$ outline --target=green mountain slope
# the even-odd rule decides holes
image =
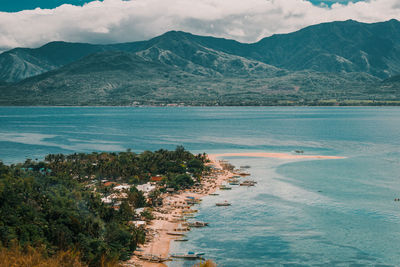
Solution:
[[[349,20],[350,21],[325,23],[308,27],[299,31],[293,33],[281,35],[275,35],[264,39],[252,45],[250,57],[281,68],[285,68],[291,70],[303,70],[308,69],[329,72],[365,72],[381,78],[385,78],[400,73],[400,22],[395,20],[379,23],[367,24]]]
[[[308,27],[294,33],[269,37],[253,44],[245,44],[221,38],[198,36],[183,32],[171,31],[147,41],[107,45],[97,45],[54,42],[36,49],[13,49],[0,55],[0,105],[129,105],[133,103],[150,104],[184,103],[190,105],[249,105],[316,104],[376,103],[380,101],[400,101],[400,83],[395,75],[400,73],[400,22],[392,20],[384,23],[367,24],[351,21],[327,23]]]
[[[104,51],[126,51],[133,50],[141,46],[143,42],[126,43],[111,45],[97,45],[81,43],[51,42],[41,47],[33,49],[29,48],[17,48],[0,54],[0,80],[7,82],[16,82],[48,71],[53,70],[80,59],[91,54]]]
[[[378,79],[365,73],[337,74],[318,73],[312,71],[290,72],[283,72],[279,75],[262,75],[254,74],[232,75],[196,74],[186,71],[181,67],[164,63],[157,60],[150,60],[134,53],[109,51],[94,54],[55,70],[27,79],[16,84],[0,87],[0,105],[128,105],[136,103],[143,104],[155,104],[184,103],[190,105],[268,105],[291,104],[315,104],[321,99],[346,99],[350,97],[357,97],[365,99],[361,91],[364,84],[379,83]]]
[[[313,70],[327,72],[365,72],[383,79],[400,73],[400,22],[396,20],[378,23],[368,24],[349,20],[349,21],[326,23],[310,26],[294,33],[275,35],[263,39],[256,43],[246,44],[227,39],[192,35],[188,33],[172,31],[147,41],[108,45],[98,45],[60,42],[53,42],[36,49],[18,48],[0,54],[0,80],[8,82],[14,82],[58,68],[91,54],[104,51],[117,51],[140,52],[144,56],[149,57],[153,60],[157,57],[165,63],[172,65],[186,65],[189,72],[193,72],[191,63],[209,68],[210,58],[206,58],[202,52],[209,52],[229,54],[257,61],[280,68],[297,71],[302,70]],[[171,57],[164,51],[168,51],[179,57]],[[215,72],[220,72],[219,68],[217,65]],[[200,74],[205,69],[199,68]]]

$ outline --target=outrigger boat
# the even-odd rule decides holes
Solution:
[[[199,210],[187,210],[182,212],[184,214],[192,214],[197,212]]]
[[[190,222],[188,223],[189,227],[203,227],[208,226],[208,223],[206,222],[197,221],[193,222]]]
[[[231,190],[232,188],[225,185],[220,185],[219,188],[221,190]]]
[[[174,241],[179,242],[184,242],[188,241],[188,239],[182,238],[178,239],[174,239]]]
[[[171,260],[171,258],[164,258],[160,256],[148,254],[144,254],[146,255],[138,255],[138,258],[142,260],[156,263],[159,263]]]
[[[171,257],[175,258],[192,259],[198,259],[206,253],[197,253],[193,252],[189,252],[186,254],[171,254]]]
[[[217,203],[216,202],[216,206],[229,206],[232,204],[226,201],[223,202]]]
[[[256,186],[254,185],[258,182],[247,180],[245,182],[244,180],[241,184],[240,182],[240,186]]]
[[[179,236],[183,236],[186,234],[182,232],[167,232],[168,235]]]

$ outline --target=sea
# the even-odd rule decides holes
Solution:
[[[393,200],[400,197],[400,108],[390,107],[0,107],[0,159],[6,164],[21,162],[29,158],[41,160],[46,154],[103,151],[124,151],[128,149],[137,152],[148,150],[173,149],[180,144],[193,153],[274,152],[294,154],[296,150],[303,150],[305,155],[327,155],[345,157],[341,159],[294,159],[231,157],[223,158],[238,167],[249,165],[250,178],[258,182],[254,187],[233,186],[232,190],[220,191],[218,196],[207,196],[197,207],[196,220],[209,222],[210,226],[190,231],[187,235],[188,242],[171,242],[171,253],[203,252],[206,259],[211,259],[220,266],[232,267],[241,266],[400,266],[400,202]],[[176,260],[168,263],[170,267],[191,267],[199,261]],[[217,207],[214,203],[228,200],[232,205],[228,207]]]

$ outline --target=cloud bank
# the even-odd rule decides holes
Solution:
[[[234,39],[244,42],[253,42],[276,33],[288,33],[313,24],[338,20],[352,19],[363,22],[375,22],[388,20],[394,18],[400,20],[400,7],[399,0],[375,0],[345,4],[334,3],[331,7],[316,6],[305,0],[157,0],[107,0],[91,2],[83,6],[63,5],[53,9],[44,9],[26,10],[15,13],[0,12],[0,51],[16,47],[36,47],[51,41],[59,40],[73,42],[106,43],[125,42],[149,39],[170,30],[180,30],[202,35],[209,35]]]

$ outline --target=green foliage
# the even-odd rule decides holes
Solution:
[[[179,174],[177,175],[172,175],[172,176],[168,178],[167,185],[167,187],[173,188],[177,190],[191,187],[194,183],[194,182],[190,175],[186,174]]]
[[[47,155],[42,163],[28,159],[24,163],[7,166],[0,161],[0,245],[9,247],[16,243],[22,246],[43,246],[45,254],[52,255],[61,251],[75,250],[79,252],[82,260],[90,266],[97,266],[128,259],[138,244],[144,242],[145,234],[141,228],[136,228],[129,223],[135,216],[134,209],[147,205],[144,195],[134,186],[124,192],[127,196],[116,209],[102,202],[99,193],[112,194],[114,189],[103,185],[101,180],[105,178],[113,183],[134,181],[136,183],[145,183],[153,175],[160,174],[168,178],[166,182],[175,188],[185,188],[194,184],[191,176],[202,173],[207,155],[193,155],[180,146],[175,151],[159,150],[154,152],[146,151],[140,154],[136,154],[130,151],[115,153],[77,153],[69,155],[57,154]],[[149,196],[154,203],[160,199],[160,191],[156,190]],[[154,219],[150,211],[146,211],[141,214],[147,220]]]
[[[141,213],[141,215],[146,221],[150,221],[154,219],[154,217],[151,211],[147,209],[145,210]]]
[[[148,181],[151,175],[165,175],[172,173],[182,174],[188,171],[192,173],[200,173],[204,170],[205,155],[199,155],[195,156],[179,145],[175,151],[170,151],[161,149],[154,152],[148,151],[138,154],[129,151],[117,153],[99,153],[95,152],[90,154],[78,153],[65,156],[61,154],[49,154],[45,159],[47,163],[44,165],[46,169],[51,170],[51,174],[60,175],[71,177],[80,182],[91,180],[95,177],[97,179],[110,179],[122,182],[133,182],[141,184]],[[38,170],[40,169],[38,165],[43,163],[35,163],[28,161],[24,163],[23,167]],[[195,164],[189,168],[185,167],[185,162],[195,162]]]
[[[135,208],[140,208],[145,206],[146,204],[146,199],[141,191],[137,190],[137,188],[135,187],[131,187],[129,192],[127,193],[128,195],[127,199],[130,205],[134,207]]]
[[[10,246],[16,241],[23,246],[43,244],[49,254],[59,250],[77,249],[82,252],[82,259],[90,265],[96,266],[102,260],[110,261],[127,258],[130,253],[136,248],[138,234],[133,232],[127,225],[127,221],[134,215],[129,206],[122,204],[120,211],[115,211],[101,203],[98,197],[87,191],[77,182],[66,177],[43,175],[39,172],[24,172],[18,167],[8,167],[0,164],[0,240],[3,245]]]

